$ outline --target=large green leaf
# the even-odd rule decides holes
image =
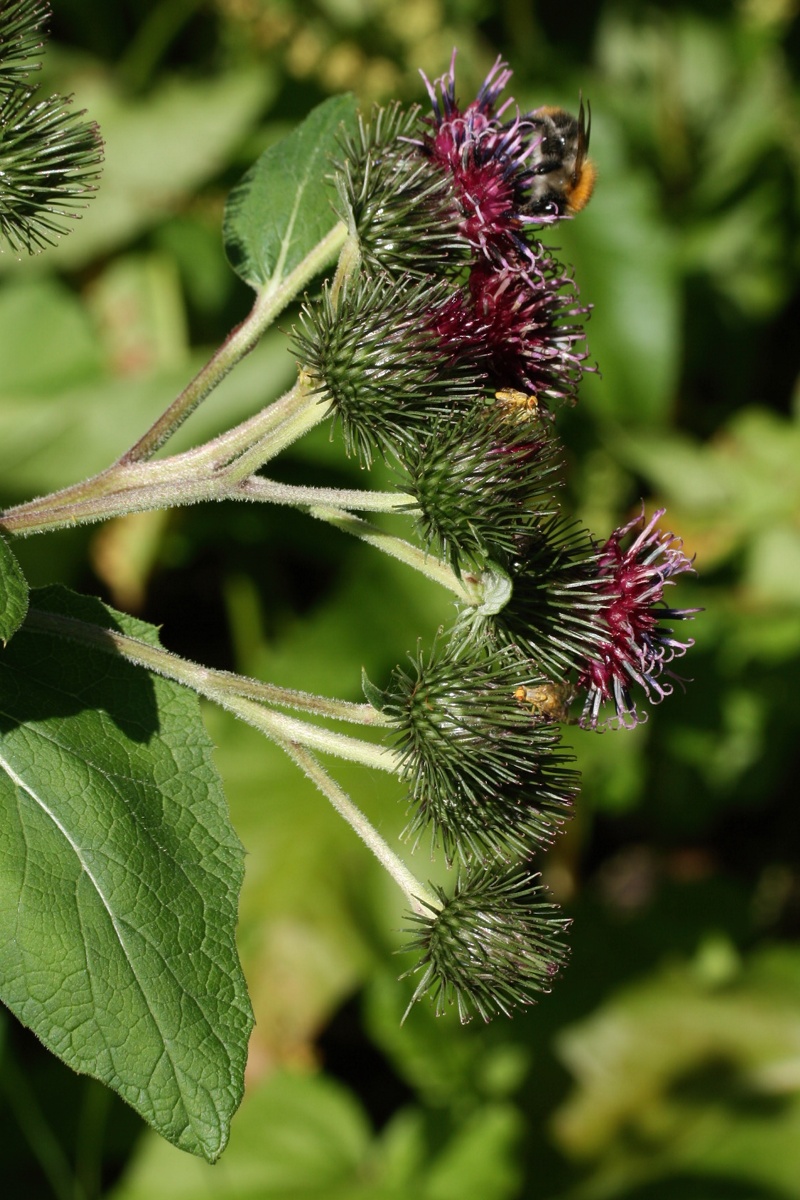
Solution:
[[[346,95],[332,98],[319,105],[293,133],[264,152],[228,197],[224,225],[225,249],[232,267],[241,278],[257,290],[275,290],[286,276],[296,269],[338,221],[332,205],[336,194],[331,178],[331,158],[337,151],[337,135],[342,125],[353,121],[356,105],[354,97]]]
[[[15,557],[5,541],[0,536],[0,641],[4,645],[12,636],[24,619],[28,605],[28,585]]]
[[[31,616],[0,660],[0,997],[65,1063],[110,1085],[164,1136],[181,1148],[214,1160],[226,1145],[230,1118],[240,1099],[252,1015],[234,943],[237,901],[243,873],[243,851],[228,821],[221,785],[211,759],[211,744],[200,722],[196,696],[107,653],[71,642],[36,627],[36,613],[55,613],[155,640],[153,628],[58,587],[35,592]]]

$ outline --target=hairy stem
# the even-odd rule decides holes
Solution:
[[[438,911],[442,906],[439,898],[420,882],[392,850],[365,816],[338,784],[329,776],[313,755],[300,746],[289,743],[282,746],[285,751],[317,786],[365,843],[405,894],[412,909],[417,915],[430,917],[430,911]]]
[[[286,306],[319,271],[333,262],[345,243],[347,235],[346,227],[340,222],[291,273],[278,283],[268,283],[257,293],[255,302],[248,317],[236,327],[198,374],[152,426],[118,461],[122,464],[149,458],[160,448],[240,360],[252,350],[264,332]]]
[[[401,768],[397,754],[385,747],[343,735],[266,708],[267,703],[294,707],[343,720],[378,726],[387,724],[386,718],[368,705],[357,705],[272,687],[268,684],[208,668],[180,657],[161,647],[98,625],[32,608],[22,628],[51,633],[116,654],[128,661],[190,688],[200,695],[219,704],[275,740],[300,744],[397,775]]]
[[[278,314],[320,270],[333,263],[347,241],[346,227],[340,221],[289,275],[279,281],[265,284],[259,291],[250,314],[233,331],[194,378],[138,441],[111,465],[89,479],[18,506],[1,515],[0,527],[11,533],[32,533],[120,514],[119,504],[104,514],[101,499],[145,483],[136,473],[157,452],[241,359],[249,353]],[[295,432],[290,422],[299,409],[306,409],[312,390],[303,372],[296,388],[252,419],[195,450],[172,459],[173,466],[229,465],[234,458],[249,452],[248,463],[232,470],[232,479],[241,480],[311,426],[307,423]],[[267,436],[279,426],[283,426],[283,438]],[[323,419],[324,411],[320,405],[317,420]],[[55,522],[50,518],[58,512],[59,517]],[[258,461],[262,448],[265,455]]]
[[[481,581],[477,577],[465,576],[461,578],[444,562],[417,546],[382,530],[368,522],[340,509],[324,505],[308,505],[309,514],[354,536],[411,567],[452,592],[464,603],[474,606]]]
[[[310,389],[306,377],[302,376],[291,392],[256,415],[207,445],[155,462],[119,463],[89,481],[17,506],[0,515],[0,530],[19,536],[101,520],[148,509],[184,506],[211,499],[249,498],[238,490],[244,472],[248,474],[276,455],[324,418],[325,412]]]
[[[243,481],[240,491],[252,500],[285,505],[301,508],[325,508],[362,511],[408,513],[413,511],[414,499],[410,494],[356,489],[338,489],[282,484],[259,475]]]

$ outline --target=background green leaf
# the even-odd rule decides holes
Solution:
[[[174,1200],[189,1200],[206,1193],[222,1200],[390,1200],[413,1196],[426,1200],[513,1200],[518,1179],[507,1161],[520,1130],[511,1106],[488,1105],[474,1113],[460,1134],[432,1147],[419,1112],[408,1110],[398,1115],[377,1137],[359,1103],[346,1089],[317,1074],[278,1073],[252,1091],[235,1122],[230,1147],[221,1172],[179,1155],[163,1143],[149,1138],[137,1166],[112,1194],[112,1200],[144,1200],[155,1195],[168,1195]]]
[[[303,260],[338,221],[333,208],[336,191],[331,179],[332,163],[339,145],[337,139],[341,126],[353,123],[356,109],[355,97],[345,95],[332,98],[317,107],[293,133],[265,151],[228,197],[224,225],[224,241],[229,260],[236,273],[256,290],[274,290]]]
[[[251,1015],[234,941],[237,899],[242,877],[242,849],[228,822],[224,799],[194,695],[109,655],[27,628],[2,656],[0,730],[2,829],[0,989],[5,1004],[68,1064],[112,1086],[166,1137],[182,1148],[215,1160],[225,1146],[230,1118],[240,1099]],[[153,628],[58,588],[35,594],[36,611],[59,613],[155,640]]]
[[[797,1057],[790,1051],[800,1038],[800,959],[795,951],[772,950],[742,963],[725,937],[709,937],[691,962],[671,966],[611,998],[587,1020],[565,1030],[558,1039],[559,1053],[576,1078],[575,1088],[553,1117],[554,1137],[578,1157],[596,1160],[594,1183],[577,1193],[578,1197],[625,1196],[660,1179],[678,1189],[677,1174],[748,1180],[790,1196],[800,1172],[800,1104]]]
[[[99,124],[104,143],[104,161],[100,185],[92,203],[92,220],[83,219],[48,255],[49,263],[26,265],[26,273],[50,268],[75,269],[180,209],[192,193],[227,160],[234,148],[252,126],[258,112],[274,86],[270,73],[262,69],[240,71],[212,79],[170,78],[146,96],[134,99],[122,93],[115,73],[81,76],[81,107],[86,106]],[[1,262],[6,271],[20,270],[20,266],[7,256]],[[68,93],[75,85],[74,76],[64,81]]]

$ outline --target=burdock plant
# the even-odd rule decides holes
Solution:
[[[405,892],[411,947],[419,956],[411,1002],[430,994],[439,1012],[453,1004],[462,1020],[510,1013],[549,989],[567,957],[565,920],[532,871],[573,810],[579,780],[559,742],[562,723],[631,725],[670,690],[670,661],[686,649],[669,627],[689,612],[665,606],[664,589],[692,567],[676,539],[643,514],[600,542],[562,510],[558,406],[574,403],[587,362],[582,305],[571,273],[538,240],[543,227],[584,205],[595,177],[586,157],[588,126],[550,109],[525,114],[502,95],[511,73],[498,61],[472,103],[458,100],[454,67],[428,88],[433,112],[395,105],[360,115],[349,97],[330,100],[256,163],[229,198],[223,233],[230,264],[255,291],[253,310],[141,438],[95,477],[5,511],[0,527],[11,538],[140,511],[220,499],[290,505],[403,561],[453,593],[456,619],[382,681],[364,681],[365,703],[347,703],[204,667],[163,650],[155,628],[59,587],[30,592],[6,540],[0,540],[0,799],[0,988],[6,1003],[64,1062],[111,1085],[168,1139],[213,1161],[222,1150],[239,1097],[252,1015],[233,940],[243,860],[199,719],[197,696],[212,699],[274,740],[347,819]],[[98,168],[98,134],[55,100],[36,103],[29,81],[46,7],[20,0],[0,7],[0,232],[11,251],[35,250],[64,229],[63,214],[87,200]],[[155,455],[313,277],[334,268],[319,292],[306,297],[294,335],[298,380],[284,396],[213,439],[179,454]],[[404,787],[409,849],[439,850],[455,873],[449,890],[420,881],[319,762],[319,751],[395,774]],[[263,469],[286,447],[326,420],[363,467],[386,462],[397,484],[392,490],[339,490],[277,483]],[[381,745],[310,723],[304,713],[381,730]],[[406,537],[369,522],[370,512],[392,515]]]

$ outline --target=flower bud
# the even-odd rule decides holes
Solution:
[[[568,765],[570,758],[558,752],[559,734],[551,722],[540,719],[518,699],[518,688],[542,686],[543,680],[531,677],[521,684],[523,668],[512,649],[488,655],[481,647],[436,644],[427,659],[419,650],[408,673],[396,667],[382,707],[391,719],[408,789],[412,815],[407,834],[418,842],[426,830],[442,845],[448,862],[457,857],[465,864],[471,860],[527,858],[537,846],[549,845],[571,814],[572,802],[577,790],[577,775]]]
[[[450,1004],[455,1003],[462,1023],[467,1023],[476,1012],[486,1021],[501,1013],[509,1017],[515,1008],[536,1003],[536,993],[549,993],[552,982],[567,961],[568,951],[561,939],[570,923],[546,897],[545,889],[520,869],[504,875],[489,869],[459,878],[450,899],[441,888],[434,888],[443,906],[422,915],[411,914],[413,939],[405,949],[423,953],[419,964],[404,976],[423,972],[409,1006],[428,993],[434,1001],[437,1015],[441,1015]]]

